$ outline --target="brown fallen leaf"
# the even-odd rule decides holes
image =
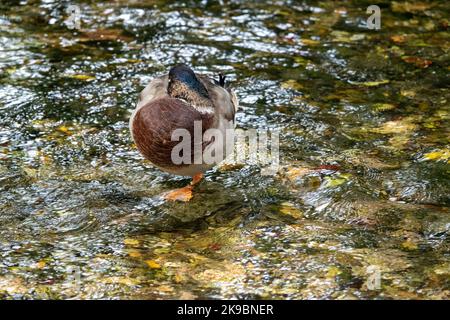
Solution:
[[[406,38],[405,35],[393,35],[392,37],[391,35],[391,40],[396,43],[401,43],[405,42]]]
[[[413,64],[417,67],[422,68],[428,68],[432,63],[432,61],[430,60],[425,59],[417,57],[411,56],[405,56],[401,59],[407,63]]]
[[[299,178],[304,176],[312,171],[310,168],[299,167],[295,167],[293,168],[289,168],[287,172],[286,173],[286,177],[291,181],[295,181]]]
[[[220,250],[221,249],[221,245],[217,243],[214,243],[210,245],[209,248],[210,249],[216,251]]]

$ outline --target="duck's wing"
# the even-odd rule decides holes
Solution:
[[[201,76],[197,75],[206,88],[215,108],[223,117],[229,121],[235,121],[235,115],[237,111],[238,107],[238,101],[236,96],[234,92],[230,88],[226,88],[212,82],[209,78],[205,76]]]
[[[169,80],[167,74],[153,79],[143,90],[140,94],[136,108],[138,109],[140,107],[155,99],[163,98],[168,96],[167,89]]]
[[[181,138],[183,143],[186,143],[186,139],[189,144],[191,152],[191,163],[195,162],[195,152],[202,152],[212,141],[203,141],[203,136],[206,130],[211,127],[214,116],[210,114],[201,113],[197,110],[179,99],[168,97],[152,100],[138,109],[131,125],[132,136],[140,152],[155,165],[164,168],[176,167],[181,164],[173,164],[172,153],[175,147],[180,144],[179,139]],[[201,122],[201,136],[199,142],[195,136],[197,134],[196,122]],[[172,138],[175,133],[184,134],[187,138],[182,138],[177,136],[178,140]]]

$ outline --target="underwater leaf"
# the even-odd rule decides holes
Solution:
[[[402,244],[402,248],[406,249],[407,250],[414,250],[418,249],[418,245],[414,242],[408,239],[409,240],[404,241]]]
[[[413,90],[402,89],[400,92],[401,95],[409,98],[414,98],[416,96],[416,92]]]
[[[406,52],[399,47],[397,46],[392,46],[389,51],[394,55],[397,56],[403,56],[405,53]]]
[[[154,254],[158,254],[159,255],[169,253],[171,252],[171,249],[167,247],[163,247],[165,248],[157,248],[154,250],[153,251]]]
[[[221,249],[223,247],[218,243],[212,243],[209,247],[210,251],[211,250],[217,251]]]
[[[41,269],[42,269],[46,266],[46,262],[43,260],[38,261],[36,264],[35,262],[34,268]]]
[[[161,285],[157,287],[154,289],[160,292],[164,292],[168,293],[169,292],[173,292],[174,290],[174,288],[170,286],[166,285]]]
[[[318,172],[325,171],[333,171],[335,172],[340,170],[342,168],[338,165],[334,165],[330,164],[331,165],[323,164],[325,165],[321,165],[315,168],[314,167],[314,171],[320,171]]]
[[[233,163],[231,162],[227,162],[227,160],[226,160],[219,164],[218,169],[221,172],[232,171],[242,169],[245,165],[242,163],[236,163],[238,162]]]
[[[341,174],[336,177],[326,176],[325,179],[327,182],[326,186],[331,187],[335,187],[339,186],[343,184],[349,180],[351,176],[351,174]]]
[[[350,33],[349,33],[346,31],[341,31],[335,30],[331,32],[331,36],[333,37],[333,41],[338,42],[351,42],[350,39]]]
[[[293,217],[294,219],[298,219],[302,218],[303,214],[299,209],[295,208],[294,204],[293,204],[289,202],[284,202],[281,204],[280,211],[280,212],[286,215]]]
[[[446,275],[450,276],[450,263],[446,263],[448,264],[444,264],[440,265],[433,270],[435,274],[440,275]]]
[[[365,37],[365,35],[361,33],[359,34],[351,34],[348,32],[335,30],[331,32],[331,36],[333,37],[333,41],[336,42],[342,42],[346,43],[351,42],[363,40]]]
[[[10,75],[14,73],[17,69],[16,67],[12,67],[7,69],[6,68],[6,73]]]
[[[334,13],[336,13],[342,15],[346,15],[348,11],[347,10],[345,7],[339,7],[335,9],[334,8]]]
[[[28,167],[24,167],[24,171],[28,176],[32,178],[36,178],[37,177],[37,173],[38,171],[36,169]]]
[[[394,120],[385,122],[384,124],[377,128],[372,129],[372,132],[384,134],[405,133],[413,131],[418,126],[413,122],[413,118],[407,117],[399,120]]]
[[[350,32],[342,31],[335,30],[331,32],[331,36],[333,37],[333,41],[336,42],[351,42],[350,36],[351,38]]]
[[[161,267],[161,265],[155,261],[153,260],[147,260],[144,262],[148,265],[147,266],[153,269],[160,269]]]
[[[416,67],[423,68],[428,68],[432,63],[432,61],[431,60],[423,59],[418,57],[410,56],[404,56],[403,55],[402,60],[410,64],[414,64]]]
[[[183,300],[193,300],[198,298],[199,297],[194,294],[190,292],[184,291],[182,291],[182,293],[181,291],[178,299]]]
[[[396,43],[401,43],[405,42],[406,38],[405,35],[393,35],[392,37],[391,35],[391,40]]]
[[[302,85],[295,80],[291,80],[293,79],[289,80],[288,80],[281,83],[281,87],[285,89],[289,89],[300,90],[304,88],[303,85]]]
[[[359,82],[353,82],[353,84],[360,85],[368,87],[372,87],[381,85],[386,84],[390,82],[390,81],[386,79],[384,80],[377,81]]]
[[[330,266],[328,269],[328,271],[326,275],[327,278],[334,278],[338,275],[342,273],[342,272],[338,267],[334,266]]]
[[[56,130],[67,135],[68,135],[72,134],[71,130],[65,126],[64,125],[60,125],[62,126],[59,126]]]
[[[242,279],[245,275],[245,269],[240,265],[236,263],[232,263],[231,261],[224,261],[221,265],[214,268],[203,270],[205,271],[192,275],[196,280],[203,282],[211,286],[217,283],[229,282],[236,281],[236,279]]]
[[[105,278],[99,280],[102,282],[108,284],[121,284],[129,286],[134,286],[139,284],[141,282],[137,279],[135,279],[126,277],[116,276],[111,276],[113,277],[109,277]]]
[[[184,274],[180,273],[182,272],[178,272],[174,275],[174,279],[176,283],[180,283],[184,281],[185,281],[185,277]]]
[[[67,75],[66,77],[79,80],[86,81],[91,81],[96,79],[96,77],[95,76],[91,76],[83,74],[75,74],[73,75]]]
[[[437,160],[435,161],[444,160],[449,160],[450,158],[450,149],[443,149],[441,150],[435,151],[424,154],[423,159],[424,160]]]
[[[128,253],[129,256],[133,258],[139,258],[143,255],[137,250],[129,250]]]
[[[431,31],[435,29],[436,27],[435,23],[434,22],[430,20],[431,21],[426,22],[424,26],[427,31]]]
[[[17,277],[7,276],[0,276],[0,293],[6,292],[10,294],[25,294],[29,289],[21,278]]]
[[[432,4],[423,2],[415,1],[414,2],[406,1],[398,2],[400,1],[393,1],[391,4],[392,11],[395,12],[405,13],[406,12],[411,13],[424,11],[432,7]]]
[[[382,111],[386,111],[391,110],[396,108],[396,106],[392,104],[386,103],[377,103],[373,105],[374,109],[375,110],[380,112]]]
[[[346,179],[339,178],[335,178],[327,177],[325,178],[327,181],[327,186],[334,187],[338,186],[346,182]]]
[[[312,170],[308,168],[296,167],[292,167],[294,168],[289,168],[286,173],[286,177],[291,181],[296,181],[297,179],[302,177],[311,172],[312,172]]]
[[[431,129],[436,129],[438,127],[438,123],[434,121],[430,120],[428,120],[422,125],[426,128]]]
[[[320,42],[320,41],[309,39],[301,39],[301,43],[307,46],[315,46],[321,43]]]
[[[365,35],[361,33],[362,34],[353,34],[350,38],[351,41],[356,41],[363,40],[365,37]]]
[[[411,134],[409,133],[403,133],[395,135],[389,139],[389,142],[390,146],[394,148],[399,150],[404,149],[407,144],[410,140]]]
[[[135,246],[139,245],[139,241],[135,239],[127,238],[125,239],[124,240],[124,244],[126,245]]]
[[[81,38],[80,36],[79,40],[80,42],[97,41],[123,41],[127,42],[132,40],[132,38],[128,36],[123,35],[123,31],[120,29],[98,29],[96,30],[83,33]]]

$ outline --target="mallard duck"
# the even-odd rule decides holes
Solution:
[[[235,125],[235,116],[238,105],[236,96],[226,83],[225,76],[219,74],[218,80],[211,80],[207,76],[196,74],[192,69],[185,65],[178,65],[171,68],[168,74],[153,79],[140,94],[137,105],[130,119],[130,132],[139,152],[154,165],[162,170],[173,174],[192,177],[192,182],[186,187],[165,194],[165,199],[172,200],[189,201],[192,197],[193,186],[201,181],[204,172],[216,165],[232,152],[234,143],[234,137],[228,133],[233,132]],[[190,150],[183,149],[179,151],[181,142],[172,135],[177,130],[189,134],[187,144]],[[206,161],[204,155],[214,155],[214,161]],[[201,125],[201,137],[198,137],[199,125]],[[178,157],[183,157],[184,161],[180,162]]]

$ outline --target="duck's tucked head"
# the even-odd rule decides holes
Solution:
[[[169,79],[168,92],[170,96],[181,99],[186,100],[189,104],[198,105],[205,105],[210,104],[209,94],[207,90],[203,84],[197,77],[192,69],[185,65],[181,64],[171,68],[169,72]]]

